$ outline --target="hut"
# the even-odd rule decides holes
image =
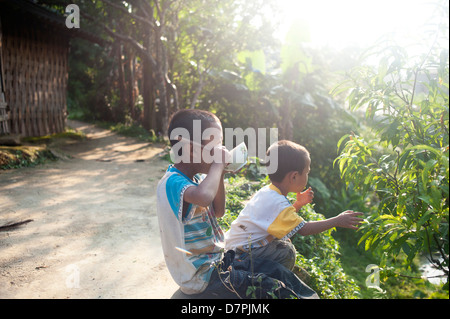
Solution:
[[[72,36],[81,31],[67,28],[65,22],[65,17],[39,5],[31,1],[23,0],[0,0],[0,135],[18,135],[22,137],[41,136],[64,131],[67,116],[66,97],[67,92],[69,41]]]

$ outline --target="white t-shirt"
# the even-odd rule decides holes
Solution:
[[[271,184],[262,188],[254,195],[231,225],[230,229],[225,233],[225,250],[231,249],[235,250],[237,248],[246,251],[250,248],[255,248],[264,246],[274,238],[283,239],[289,238],[302,228],[305,223],[303,219],[297,214],[295,208],[276,186]]]

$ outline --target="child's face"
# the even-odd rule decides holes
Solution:
[[[302,173],[296,172],[295,178],[293,180],[293,189],[296,193],[300,192],[304,190],[308,182],[308,177],[310,170],[311,159],[308,157],[306,163],[306,165]]]

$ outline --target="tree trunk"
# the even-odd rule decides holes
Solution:
[[[158,114],[157,120],[158,130],[163,136],[167,136],[168,122],[168,110],[167,95],[166,82],[163,74],[161,69],[159,68],[156,78],[157,78],[157,85],[159,101]]]
[[[114,115],[115,118],[118,117],[120,121],[123,116],[124,112],[125,111],[123,111],[126,105],[126,87],[124,71],[122,55],[122,43],[118,40],[117,45],[116,52],[118,64],[118,82],[119,86],[120,104]]]
[[[293,125],[291,113],[290,103],[291,103],[288,98],[280,109],[280,116],[279,127],[280,139],[294,140],[293,139]]]
[[[151,130],[151,129],[155,130],[155,127],[152,122],[154,110],[154,95],[153,74],[152,63],[146,58],[142,59],[143,67],[143,100],[144,104],[143,125],[147,130]],[[145,37],[144,47],[149,48],[150,46],[150,35]]]
[[[167,96],[167,83],[166,79],[167,63],[167,57],[165,49],[161,39],[163,32],[162,27],[164,24],[164,12],[159,11],[161,27],[157,28],[155,33],[156,59],[156,85],[158,92],[159,103],[157,117],[158,115],[158,119],[157,123],[158,127],[157,131],[161,133],[164,137],[167,136],[168,125],[169,107]]]
[[[127,97],[128,95],[127,103],[128,101],[127,105],[128,113],[134,121],[135,117],[135,105],[134,86],[135,80],[134,63],[135,53],[127,45],[125,50],[127,57],[126,63],[127,77],[128,78],[127,85],[128,83],[127,92]]]
[[[197,88],[192,99],[190,107],[192,109],[194,109],[198,101],[198,99],[202,91],[204,84],[204,73],[200,73],[199,77],[199,81],[197,87]]]

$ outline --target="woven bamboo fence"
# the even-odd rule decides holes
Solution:
[[[41,136],[64,131],[67,112],[66,103],[66,95],[68,71],[68,38],[57,32],[50,26],[35,24],[31,25],[15,19],[1,16],[2,29],[2,52],[6,102],[9,107],[9,130],[11,134],[17,134],[23,136]]]
[[[1,20],[0,22],[0,136],[7,134],[9,134],[7,106],[5,98],[4,89],[4,83],[2,67],[3,62],[2,55],[2,35]]]
[[[7,104],[2,100],[1,95],[0,97],[0,136],[4,134],[9,134],[8,121],[8,116],[6,110]],[[3,94],[0,91],[0,95]]]

